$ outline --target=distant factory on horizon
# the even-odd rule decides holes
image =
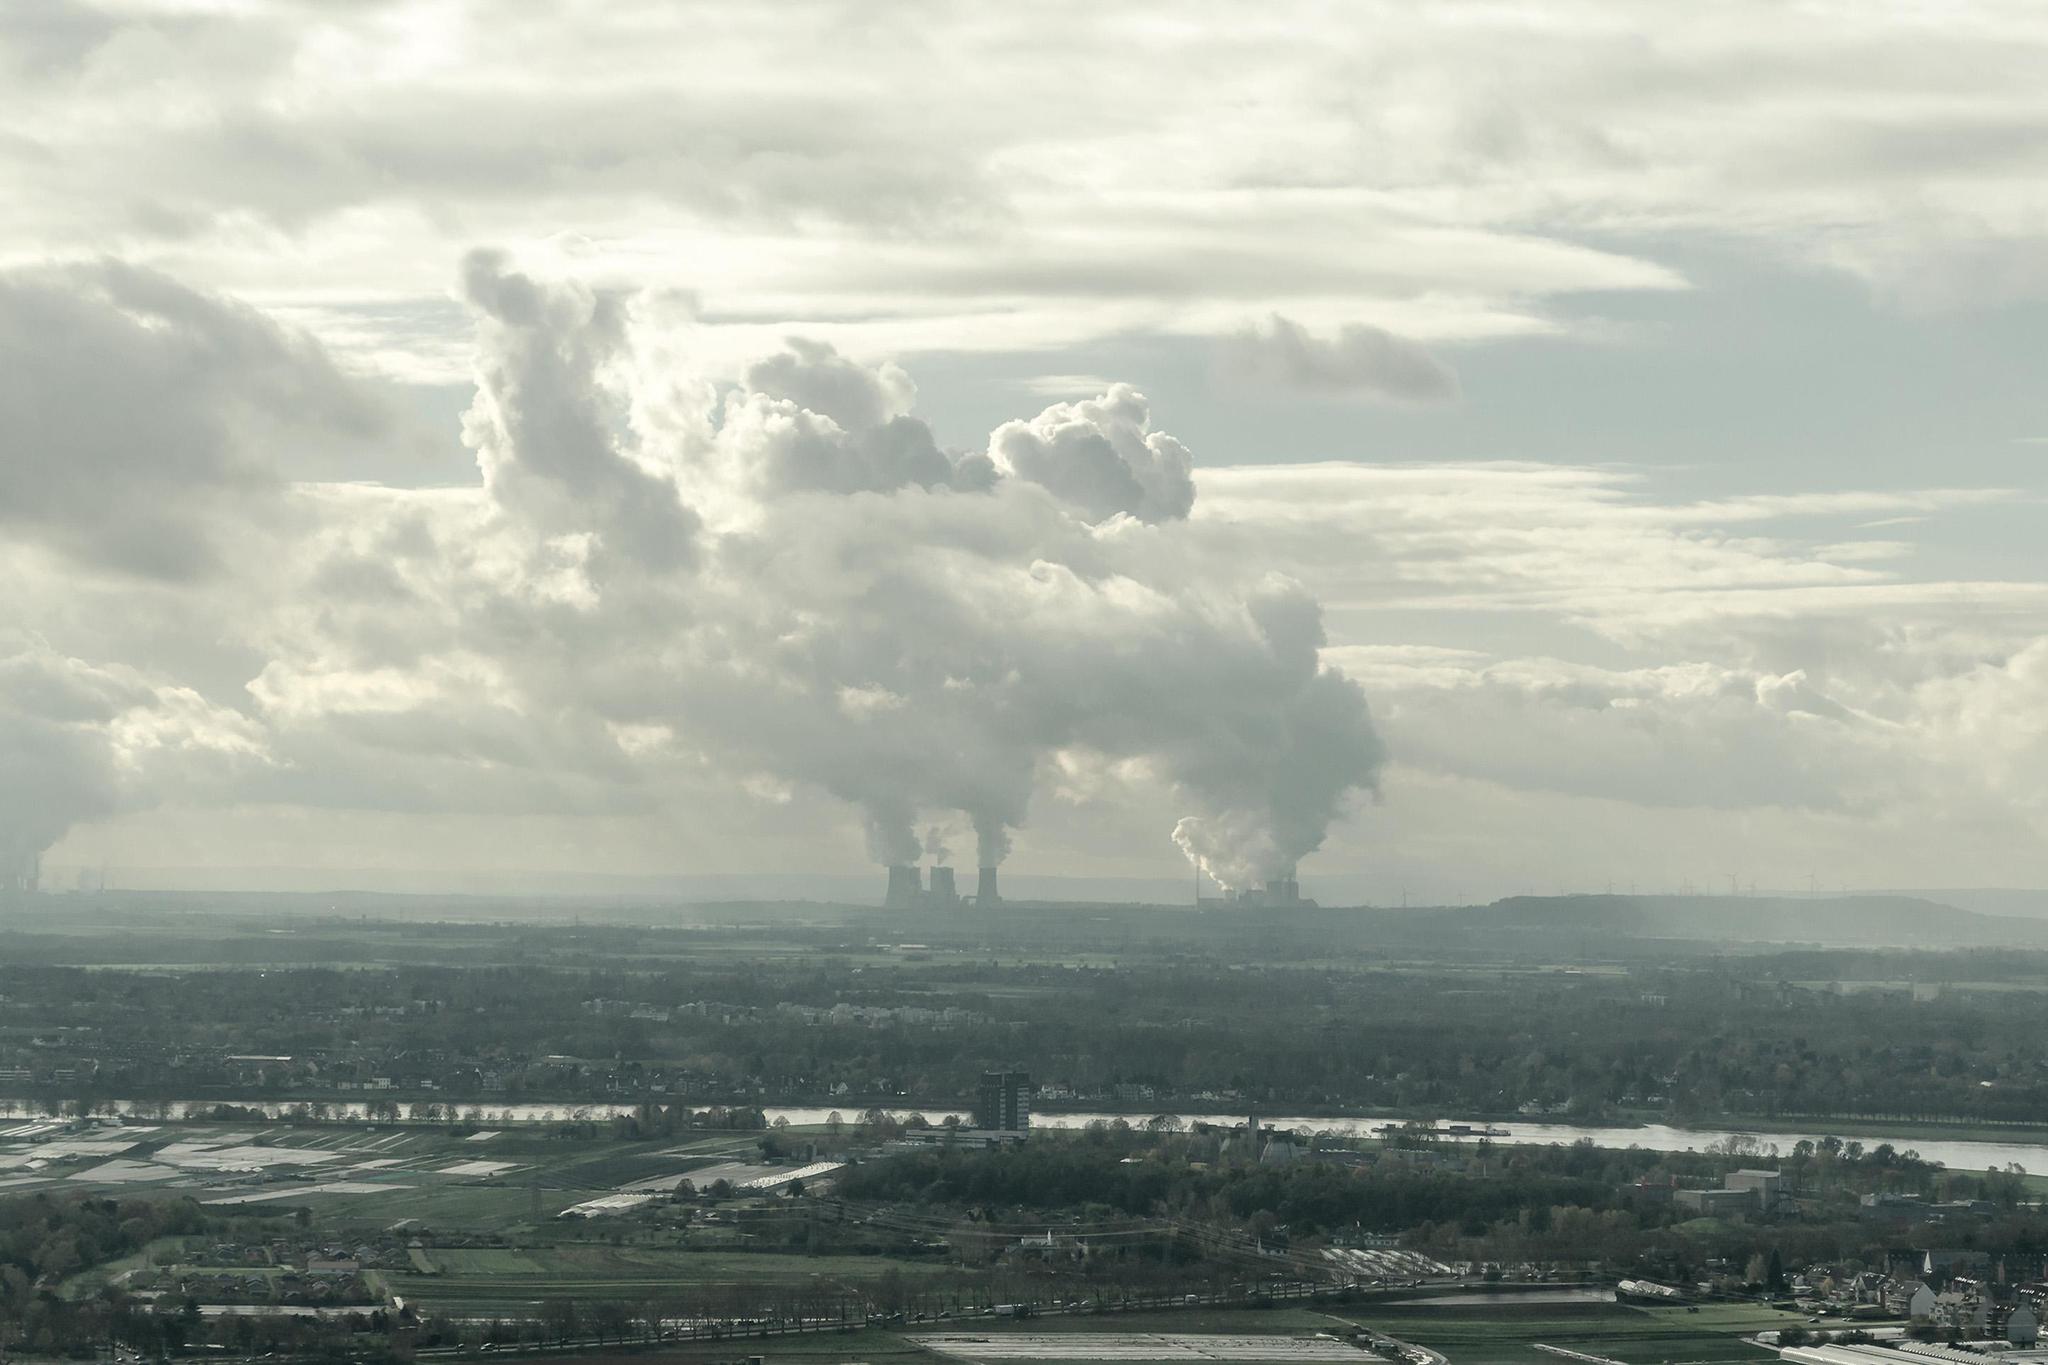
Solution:
[[[963,896],[958,892],[954,870],[950,865],[934,864],[929,871],[929,886],[925,883],[924,870],[913,864],[895,864],[888,867],[888,883],[884,904],[888,908],[954,908],[969,904],[978,908],[995,906],[1001,902],[996,866],[984,866],[979,869],[977,889],[972,896]]]
[[[0,906],[16,906],[36,895],[40,888],[41,876],[41,854],[34,852],[22,852],[15,856],[0,855]]]
[[[970,896],[960,893],[953,866],[933,863],[928,869],[909,863],[889,865],[887,887],[883,903],[889,909],[941,909],[994,907],[1003,903],[998,887],[998,869],[992,865],[979,868],[976,890]],[[1318,902],[1303,897],[1292,867],[1283,875],[1274,876],[1258,886],[1232,889],[1219,885],[1197,870],[1195,881],[1195,909],[1243,908],[1318,909]]]
[[[1302,897],[1294,869],[1290,866],[1284,874],[1272,877],[1259,886],[1234,889],[1212,882],[1217,894],[1204,894],[1204,883],[1209,880],[1198,867],[1195,874],[1195,905],[1197,909],[1229,907],[1266,908],[1317,908],[1317,902]]]

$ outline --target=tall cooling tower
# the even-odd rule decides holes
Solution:
[[[1263,887],[1263,902],[1270,906],[1298,906],[1301,902],[1299,884],[1291,867],[1281,876],[1268,880]]]
[[[956,904],[958,900],[953,867],[935,865],[930,870],[929,901],[935,904],[950,905]]]
[[[997,868],[993,866],[984,866],[979,869],[976,902],[977,906],[991,906],[1000,902],[997,881]]]
[[[924,897],[920,869],[913,865],[891,865],[888,870],[889,877],[885,905],[892,908],[910,908],[919,905]]]

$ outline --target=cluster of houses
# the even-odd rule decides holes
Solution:
[[[1905,1319],[1944,1341],[2001,1341],[2030,1348],[2038,1343],[2042,1319],[2048,1316],[2048,1281],[2009,1282],[2004,1265],[1977,1251],[1931,1249],[1892,1255],[1888,1268],[1837,1276],[1816,1268],[1795,1280],[1791,1289],[1802,1306],[1831,1310],[1851,1318]]]
[[[364,1272],[394,1261],[392,1248],[366,1244],[350,1247],[292,1243],[279,1239],[269,1243],[222,1243],[205,1249],[194,1263],[132,1271],[123,1286],[138,1297],[187,1299],[216,1304],[256,1304],[301,1307],[338,1307],[376,1305],[382,1298]]]
[[[776,1006],[776,1014],[814,1026],[883,1028],[899,1026],[944,1029],[989,1023],[988,1016],[956,1007],[888,1006],[861,1005],[842,1002],[827,1006],[811,1006],[783,1001]]]

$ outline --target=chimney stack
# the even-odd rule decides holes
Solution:
[[[1000,903],[997,881],[997,868],[993,866],[982,866],[979,870],[976,903],[977,907],[988,907]]]
[[[923,889],[920,869],[914,865],[900,865],[890,865],[888,872],[888,888],[884,906],[891,908],[914,908],[923,901]]]
[[[934,865],[930,870],[930,883],[928,897],[931,904],[949,906],[957,904],[959,898],[957,893],[953,867]]]

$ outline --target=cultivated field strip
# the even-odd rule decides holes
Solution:
[[[1072,1332],[1036,1334],[1014,1333],[917,1335],[910,1339],[929,1349],[967,1362],[1028,1361],[1227,1362],[1236,1365],[1291,1365],[1295,1362],[1347,1362],[1351,1365],[1365,1365],[1383,1359],[1331,1336],[1296,1337],[1208,1334]]]

